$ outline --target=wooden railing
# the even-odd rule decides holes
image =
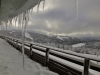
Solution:
[[[42,64],[42,65],[47,67],[52,71],[56,72],[61,75],[91,75],[91,72],[90,74],[89,69],[92,69],[96,71],[100,72],[100,65],[96,64],[96,62],[100,62],[100,60],[97,56],[97,58],[94,56],[81,54],[69,51],[65,50],[67,51],[61,49],[48,46],[46,46],[36,43],[25,42],[24,49],[25,47],[25,54],[30,58],[33,60],[38,62]],[[14,38],[5,36],[1,36],[1,38],[5,39],[6,41],[14,47],[21,52],[21,40]],[[70,64],[67,63],[72,63],[72,65]],[[83,67],[83,69],[81,68],[79,67]],[[96,61],[95,63],[93,62]]]

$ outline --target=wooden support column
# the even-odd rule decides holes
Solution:
[[[83,75],[89,75],[89,62],[90,60],[86,58],[85,57],[84,64],[84,71]]]
[[[15,46],[14,42],[16,41],[13,39],[13,48]]]
[[[46,62],[45,60],[46,67],[48,67],[49,61],[49,48],[47,48],[46,50],[46,54],[45,58],[46,56]]]
[[[18,51],[18,40],[16,40],[16,45]]]
[[[34,45],[30,44],[30,59],[32,55],[32,46]]]

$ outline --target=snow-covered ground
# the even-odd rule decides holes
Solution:
[[[27,31],[25,34],[25,37],[30,39],[33,40],[33,39]]]
[[[85,43],[78,43],[80,44],[75,44],[71,46],[73,47],[80,47],[85,45]]]
[[[26,55],[25,58],[25,71],[23,68],[22,54],[18,51],[15,49],[4,40],[0,39],[0,75],[59,75],[55,73],[50,71],[44,67],[43,67],[39,64],[34,61],[30,60]]]

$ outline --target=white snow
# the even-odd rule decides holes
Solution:
[[[25,37],[30,39],[33,40],[33,39],[27,31],[25,34]]]
[[[85,45],[85,43],[80,43],[72,45],[72,47],[80,47]]]
[[[63,38],[59,36],[57,36],[58,39],[63,40]]]
[[[66,36],[57,36],[58,39],[62,40],[66,39],[70,39],[70,37]]]
[[[0,75],[59,75],[55,73],[50,71],[47,69],[43,67],[39,64],[34,61],[33,61],[26,56],[25,57],[25,69],[24,71],[23,67],[22,63],[23,65],[22,58],[22,53],[21,53],[14,48],[10,45],[4,40],[0,39]]]
[[[9,32],[12,33],[16,31],[14,31]]]

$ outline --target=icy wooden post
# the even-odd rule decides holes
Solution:
[[[46,48],[46,60],[45,64],[46,62],[46,67],[48,67],[49,59],[49,48]]]
[[[14,45],[14,38],[13,40],[13,47]]]
[[[10,40],[10,44],[11,42],[11,38],[9,38]]]
[[[13,39],[11,37],[11,45],[13,45]]]
[[[16,40],[16,45],[18,45],[18,40]]]
[[[86,58],[85,57],[84,64],[84,74],[82,75],[89,75],[89,62],[90,60]]]
[[[30,44],[30,57],[31,59],[32,51],[32,46],[34,45]]]
[[[16,40],[16,46],[18,50],[18,40]]]

